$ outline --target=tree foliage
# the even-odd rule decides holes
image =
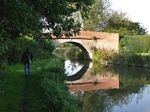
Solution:
[[[95,2],[92,6],[89,13],[88,18],[84,19],[84,28],[85,30],[100,31],[110,32],[115,33],[119,33],[121,36],[126,35],[143,35],[147,33],[145,28],[138,22],[134,22],[132,21],[128,18],[126,13],[121,12],[112,10],[111,8],[111,4],[110,0],[95,0]]]
[[[0,24],[1,24],[0,28],[1,32],[2,30],[12,37],[10,38],[15,38],[20,34],[25,34],[40,30],[40,22],[39,22],[41,18],[46,18],[46,21],[49,28],[55,29],[56,23],[61,25],[63,29],[64,25],[63,27],[64,20],[69,21],[73,19],[71,17],[70,19],[67,17],[71,16],[72,13],[79,10],[81,11],[82,15],[86,15],[87,11],[88,11],[89,7],[93,2],[93,0],[85,0],[87,1],[82,0],[78,1],[80,0],[13,0],[9,1],[5,0],[1,0],[0,9],[1,16],[0,17]],[[69,26],[68,27],[71,29]]]
[[[90,5],[92,4],[94,0],[45,0],[1,0],[0,5],[0,15],[1,13],[0,20],[0,45],[1,43],[0,52],[1,50],[0,59],[10,48],[11,50],[12,46],[8,46],[10,39],[11,43],[15,43],[15,40],[19,37],[23,35],[36,35],[38,38],[38,34],[42,31],[40,30],[44,27],[53,31],[52,33],[58,37],[60,34],[60,29],[70,31],[73,27],[75,30],[75,26],[80,26],[76,23],[75,25],[73,18],[71,16],[72,13],[77,11],[81,11],[82,15],[84,16],[86,15]],[[44,22],[40,21],[43,19],[47,20]]]
[[[110,4],[109,0],[95,0],[95,2],[92,6],[88,15],[88,18],[85,18],[84,21],[84,29],[87,30],[101,31],[104,27],[105,26],[109,16],[110,12]]]
[[[132,22],[132,21],[128,19],[127,14],[122,12],[113,11],[111,14],[111,15],[108,20],[107,25],[104,29],[103,31],[109,32],[118,33],[122,36],[125,35],[143,35],[147,33],[145,28],[141,26],[142,25],[138,22]]]

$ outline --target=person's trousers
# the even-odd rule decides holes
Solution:
[[[26,63],[28,64],[25,64],[25,69],[24,67],[25,71],[25,74],[27,77],[30,76],[31,73],[30,68],[30,64]]]

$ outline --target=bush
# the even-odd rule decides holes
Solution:
[[[54,47],[51,41],[46,39],[44,40],[36,40],[32,38],[34,37],[25,36],[18,38],[17,38],[14,44],[8,54],[8,57],[9,63],[13,63],[20,62],[21,56],[22,54],[26,49],[28,46],[33,53],[34,58],[39,58],[41,59],[50,57],[54,48]]]
[[[93,61],[96,62],[106,61],[110,60],[112,56],[114,53],[113,51],[104,49],[97,49],[93,50]]]
[[[41,86],[44,92],[43,94],[45,97],[44,99],[46,108],[47,110],[45,111],[54,112],[77,112],[78,107],[76,102],[75,101],[68,91],[67,87],[66,86],[64,83],[64,66],[63,61],[61,61],[58,59],[51,58],[53,59],[49,61],[51,62],[44,66],[45,67],[41,70],[44,72],[40,72],[43,74],[41,74],[43,78],[41,80]]]
[[[42,83],[41,83],[45,93],[44,92],[46,99],[45,97],[46,103],[46,104],[48,111],[53,112],[77,112],[76,107],[76,105],[72,103],[74,102],[72,98],[68,92],[65,90],[67,90],[65,85],[61,83],[59,83],[46,77],[42,79]]]
[[[116,54],[112,56],[114,57],[110,60],[109,60],[111,63],[123,65],[131,66],[135,66],[146,67],[150,68],[150,56],[145,56],[134,54]]]
[[[121,39],[120,44],[120,52],[123,53],[134,53],[132,54],[137,53],[148,53],[148,52],[150,48],[150,36],[145,36],[147,35],[143,36],[125,36],[125,37]]]
[[[12,48],[13,43],[10,39],[2,37],[0,33],[0,68],[5,66],[8,60],[8,53],[10,52],[11,46]]]

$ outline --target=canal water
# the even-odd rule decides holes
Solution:
[[[90,64],[85,66],[84,63],[74,62],[69,61],[71,60],[67,60],[65,63],[65,70],[69,80],[67,81],[66,82],[70,92],[76,99],[80,102],[81,112],[150,112],[150,69],[135,68],[131,67],[115,66],[103,66],[99,64],[87,63],[85,64]]]

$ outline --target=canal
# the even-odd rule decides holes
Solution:
[[[66,83],[68,87],[71,94],[80,102],[81,112],[150,112],[150,70],[148,69],[138,68],[119,66],[113,66],[109,65],[106,66],[89,62],[71,62],[70,60],[66,60],[65,63],[65,74],[66,74],[68,78],[67,77]]]

